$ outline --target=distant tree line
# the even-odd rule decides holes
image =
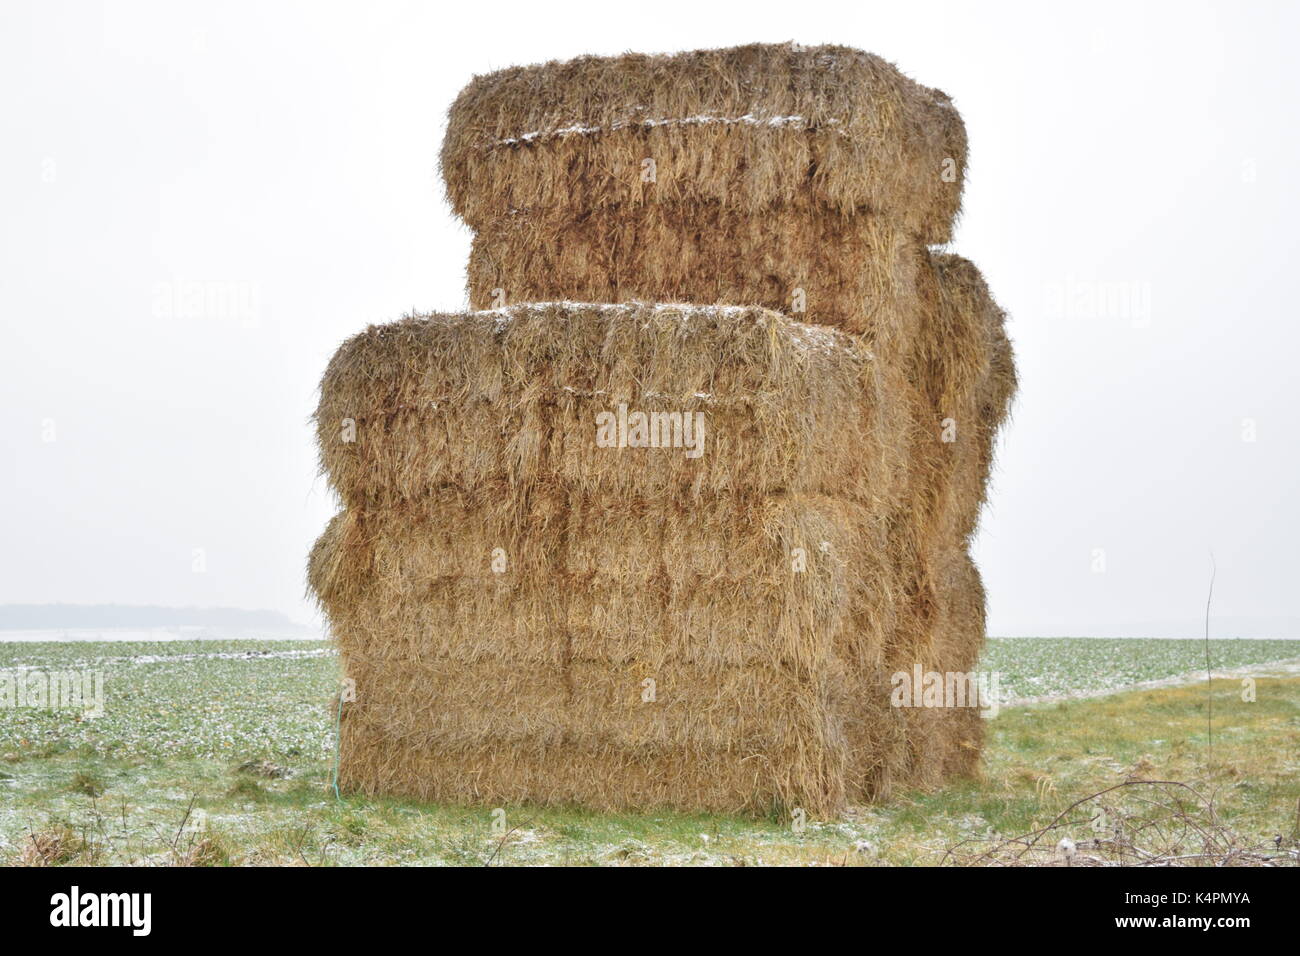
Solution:
[[[223,607],[214,608],[76,604],[0,604],[0,630],[107,628],[142,628],[192,626],[220,628],[270,628],[282,630],[299,630],[303,629],[281,612]]]

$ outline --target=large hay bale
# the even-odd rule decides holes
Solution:
[[[560,541],[549,566],[517,570],[508,561],[484,575],[503,529],[489,507],[444,499],[416,520],[404,513],[364,515],[351,509],[329,527],[312,554],[312,581],[333,623],[345,675],[355,682],[355,698],[343,712],[342,779],[361,790],[406,793],[426,799],[584,803],[609,809],[648,805],[755,811],[799,807],[821,816],[866,795],[871,726],[880,712],[864,689],[876,681],[888,607],[871,572],[881,555],[867,506],[830,499],[781,496],[672,503],[591,501],[573,493],[560,526],[541,528],[519,512],[510,531],[518,538]],[[458,564],[447,562],[447,528],[456,528]]]
[[[650,301],[763,306],[801,321],[866,335],[873,348],[892,354],[915,333],[917,269],[927,265],[923,244],[895,223],[876,215],[845,215],[817,208],[783,207],[754,213],[715,201],[707,204],[656,203],[605,208],[558,222],[522,213],[484,224],[476,230],[467,271],[469,302],[476,310],[516,302],[567,300],[598,302]]]
[[[793,805],[812,815],[832,815],[843,802],[836,794],[843,781],[835,766],[819,768],[802,752],[744,753],[736,748],[722,753],[701,749],[618,751],[605,747],[570,747],[558,755],[525,741],[508,740],[461,748],[414,748],[354,722],[343,726],[341,739],[345,760],[340,773],[340,786],[363,793],[408,795],[423,800],[475,804],[498,807],[520,804],[579,805],[600,810],[643,810],[662,807],[786,816]],[[825,796],[819,804],[805,800],[809,781]]]
[[[758,44],[677,54],[592,57],[508,69],[475,78],[453,103],[440,162],[454,210],[476,229],[520,213],[568,222],[600,209],[639,203],[719,203],[754,214],[784,205],[817,206],[837,214],[879,214],[928,243],[946,242],[959,207],[966,160],[965,128],[946,94],[916,84],[879,57],[846,47]],[[653,178],[646,173],[645,159],[654,160]]]
[[[778,491],[883,501],[903,451],[877,414],[877,367],[864,344],[832,330],[798,323],[763,309],[634,304],[594,305],[561,302],[523,305],[487,312],[422,317],[371,328],[343,344],[325,372],[316,419],[323,470],[346,505],[416,508],[441,488],[454,487],[509,507],[518,490],[558,484],[587,491],[654,496]],[[677,443],[677,449],[632,447],[637,414],[649,416],[661,443]],[[615,414],[606,438],[623,428],[621,408],[627,409],[626,448],[598,447],[597,416]],[[702,421],[703,447],[689,449]]]
[[[940,525],[952,509],[954,476],[969,471],[975,446],[977,397],[990,368],[988,296],[977,302],[958,296],[965,273],[954,268],[957,257],[926,252],[917,273],[917,309],[908,317],[915,331],[893,359],[887,387],[892,390],[907,433],[906,468],[899,477],[899,491],[889,525],[890,564],[898,574],[902,602],[898,610],[898,633],[892,643],[903,656],[923,652],[929,645],[939,604],[929,560],[940,539]]]
[[[823,812],[845,800],[884,798],[901,786],[932,786],[975,765],[981,728],[977,710],[898,712],[888,706],[891,674],[898,670],[970,670],[983,642],[982,593],[962,546],[982,497],[993,437],[1014,380],[1001,317],[973,267],[953,256],[932,263],[934,313],[908,368],[913,414],[979,422],[944,444],[933,426],[881,440],[886,423],[871,403],[883,388],[864,349],[842,336],[819,334],[763,310],[549,304],[412,320],[369,330],[343,346],[326,376],[319,417],[324,464],[350,509],[328,529],[312,561],[313,585],[330,612],[347,670],[378,690],[345,732],[345,778],[358,787],[443,799],[578,801],[609,807],[647,804],[759,810],[771,801]],[[638,408],[670,395],[689,402],[703,392],[740,417],[709,419],[715,438],[722,422],[753,441],[736,452],[784,439],[782,477],[712,478],[708,451],[691,479],[655,477],[648,457],[628,465],[564,467],[568,455],[592,453],[594,414],[619,398]],[[811,453],[844,467],[823,437],[838,424],[879,445],[848,498],[789,496],[786,485],[822,492]],[[839,535],[839,552],[854,551],[843,578],[791,578],[784,565],[795,549]],[[641,710],[632,691],[647,677],[678,690],[675,707]],[[826,532],[790,534],[777,516],[813,500]],[[452,704],[439,721],[410,683],[414,672]],[[763,685],[804,721],[773,707],[737,709],[736,699],[757,701]],[[578,760],[584,774],[544,776],[542,766]],[[900,459],[909,462],[909,485],[889,490]],[[772,674],[773,662],[803,675],[784,687]],[[504,726],[515,728],[511,762],[500,758]],[[339,439],[338,422],[350,416],[357,426],[352,442]],[[796,734],[764,738],[773,719]],[[484,694],[509,702],[477,711]],[[491,569],[496,549],[508,558],[504,572]],[[436,780],[402,770],[439,767]],[[618,462],[634,450],[600,449]],[[441,412],[431,426],[418,412]]]
[[[396,656],[432,653],[469,661],[503,654],[521,662],[560,663],[570,656],[616,660],[682,660],[740,666],[757,663],[814,664],[799,628],[854,616],[858,624],[841,639],[855,641],[863,659],[880,646],[889,608],[877,520],[867,506],[838,499],[781,495],[668,502],[636,500],[610,503],[572,493],[556,519],[535,508],[499,514],[489,505],[442,496],[418,514],[350,509],[336,517],[314,548],[309,575],[314,591],[333,620],[360,609],[406,635],[383,647]],[[488,617],[503,614],[501,624],[484,636],[459,627],[462,616]],[[566,632],[562,643],[533,625],[539,621]],[[507,627],[514,619],[531,623],[517,632]],[[796,601],[806,617],[791,616],[790,601]],[[804,571],[815,564],[821,573],[805,576]],[[532,559],[521,561],[520,544]]]
[[[994,444],[999,430],[1008,417],[1017,384],[1012,349],[1005,330],[1005,313],[998,307],[975,265],[956,255],[936,255],[935,264],[942,295],[940,312],[948,328],[960,326],[976,331],[979,337],[958,350],[968,371],[948,374],[948,380],[962,383],[951,391],[956,440],[948,444],[949,459],[942,470],[939,485],[941,495],[935,532],[942,540],[940,547],[964,546],[973,534],[985,499],[994,459]]]

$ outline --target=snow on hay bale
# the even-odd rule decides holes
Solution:
[[[563,299],[598,302],[653,301],[762,306],[864,335],[879,350],[905,351],[914,328],[915,286],[926,243],[947,242],[960,204],[966,157],[965,127],[945,94],[917,85],[880,58],[850,48],[758,45],[664,56],[588,57],[500,71],[473,79],[451,107],[441,169],[453,207],[476,232],[467,273],[471,307],[481,309],[517,302]]]
[[[473,490],[497,479],[528,489],[559,481],[577,489],[652,495],[779,491],[863,498],[881,495],[900,450],[875,416],[876,364],[861,342],[832,330],[798,323],[763,309],[633,304],[609,306],[562,302],[526,304],[493,311],[419,317],[368,329],[341,346],[324,375],[316,420],[323,469],[346,504],[415,506],[429,492],[447,485]],[[653,455],[634,447],[642,441],[657,447]]]
[[[474,78],[452,105],[440,163],[454,209],[475,229],[518,213],[568,221],[600,209],[631,203],[715,203],[757,214],[784,205],[815,205],[837,214],[866,213],[883,216],[929,243],[947,242],[959,207],[966,160],[965,126],[945,94],[916,84],[880,57],[842,46],[753,45],[668,55],[585,56],[570,61],[511,68]]]
[[[505,303],[565,299],[596,302],[651,301],[760,306],[789,314],[798,320],[866,335],[874,347],[884,350],[914,334],[916,272],[924,261],[924,244],[889,220],[873,215],[847,215],[810,208],[750,212],[716,202],[610,207],[559,222],[521,214],[483,224],[476,229],[467,270],[470,306],[482,309]]]

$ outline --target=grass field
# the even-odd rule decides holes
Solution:
[[[231,642],[0,644],[0,670],[93,668],[104,673],[105,713],[92,720],[68,711],[0,706],[0,860],[11,863],[268,864],[897,864],[1150,861],[1294,863],[1300,824],[1300,670],[1263,667],[1248,702],[1238,672],[1213,683],[1213,747],[1207,734],[1206,682],[1074,699],[1204,669],[1204,646],[1198,641],[1063,639],[991,640],[982,666],[999,672],[1004,693],[1016,700],[991,721],[983,778],[933,792],[902,794],[886,805],[855,808],[842,820],[806,822],[663,813],[607,815],[564,809],[451,807],[333,795],[329,788],[333,742],[331,699],[337,664],[325,644],[314,642]],[[1211,645],[1215,673],[1299,657],[1300,645],[1284,641],[1226,641]],[[1113,786],[1105,795],[1070,808],[1075,801]]]

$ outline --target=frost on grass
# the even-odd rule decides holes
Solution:
[[[229,759],[281,755],[319,758],[331,752],[332,742],[327,703],[336,680],[337,661],[322,648],[279,648],[272,645],[266,650],[178,647],[172,655],[159,654],[157,645],[149,646],[148,653],[124,654],[122,644],[61,645],[45,657],[29,653],[36,645],[26,645],[21,659],[10,650],[7,661],[0,655],[0,669],[86,667],[104,672],[105,714],[92,720],[75,711],[28,708],[0,708],[0,737],[5,760],[74,750],[109,757],[196,757]]]
[[[1020,699],[1117,690],[1134,684],[1205,671],[1205,644],[1197,640],[1069,638],[997,638],[989,640],[980,664],[983,669],[1000,672],[1003,692],[1011,699]],[[1210,642],[1212,668],[1219,670],[1300,657],[1300,642],[1280,640],[1228,640]]]

